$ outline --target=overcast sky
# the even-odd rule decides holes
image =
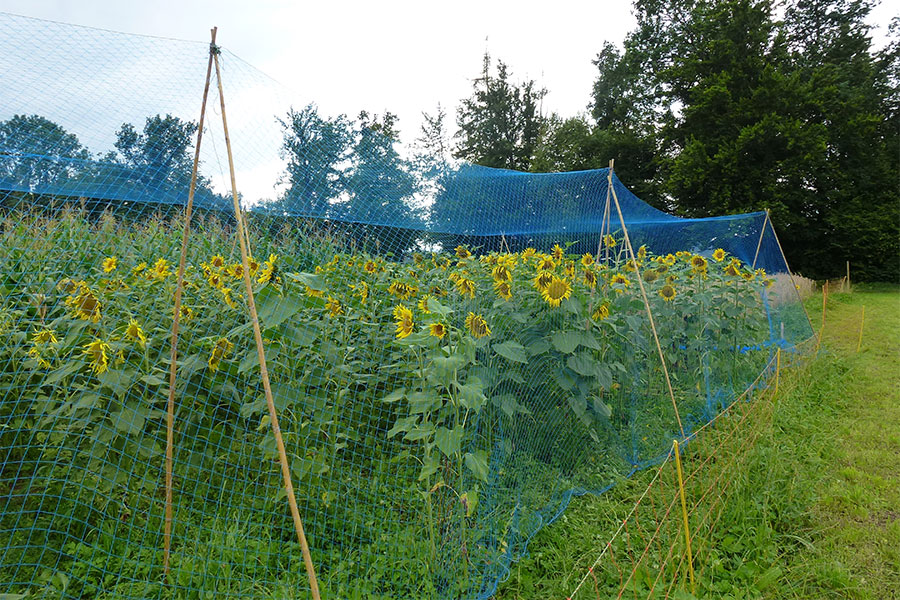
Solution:
[[[471,95],[472,79],[478,76],[484,51],[508,64],[515,80],[532,79],[549,91],[542,106],[544,114],[555,112],[567,117],[586,111],[596,71],[591,62],[607,40],[620,46],[626,34],[636,26],[630,0],[582,1],[563,0],[545,1],[455,0],[451,2],[383,0],[379,1],[215,0],[0,0],[0,11],[115,31],[206,42],[211,26],[218,26],[218,43],[287,87],[286,94],[268,114],[284,114],[285,101],[299,107],[315,101],[323,114],[356,116],[361,109],[382,114],[386,109],[398,115],[402,141],[409,143],[418,135],[422,110],[433,114],[439,102],[449,113],[451,128],[455,128],[455,110],[460,100]],[[105,96],[90,88],[79,97],[65,93],[83,85],[91,75],[84,72],[70,84],[57,80],[58,89],[46,89],[33,101],[5,83],[8,107],[0,106],[0,112],[34,110],[61,119],[68,114],[105,114],[99,105]],[[105,70],[119,69],[119,76],[168,77],[167,81],[180,81],[172,73],[188,66],[182,44],[179,56],[129,56],[126,48],[104,53],[98,46],[93,78],[108,83],[109,98],[117,98],[117,110],[122,110],[121,89]],[[141,107],[141,99],[152,105],[154,97],[128,99],[135,116],[105,111],[115,123],[93,122],[86,118],[74,124],[60,120],[88,142],[99,131],[106,132],[102,144],[88,143],[95,152],[110,144],[114,127],[126,120],[140,124],[143,115],[159,112]],[[49,62],[46,81],[58,79],[50,68],[67,60],[65,48],[52,48],[18,48],[5,58],[8,71],[27,67],[41,59]],[[238,122],[241,111],[265,112],[258,94],[242,80],[237,96],[229,96],[229,119]],[[887,22],[898,10],[887,1],[872,14],[876,40],[885,36]],[[270,159],[253,178],[269,189],[279,165]],[[280,133],[270,116],[265,126],[272,147],[266,152],[274,158]],[[194,65],[206,63],[202,48],[190,49]],[[182,116],[195,119],[196,100],[192,97]],[[263,140],[258,125],[246,125]],[[202,89],[201,76],[190,75]],[[73,108],[80,101],[82,113]]]

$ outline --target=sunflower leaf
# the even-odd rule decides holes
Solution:
[[[514,341],[505,341],[505,342],[494,344],[492,347],[496,353],[510,361],[527,364],[527,353],[524,346]]]
[[[458,427],[452,430],[442,427],[438,427],[434,435],[434,442],[445,456],[452,457],[460,451],[462,437],[464,431],[462,427]]]
[[[582,339],[578,332],[570,331],[559,331],[553,333],[551,336],[551,342],[558,351],[564,354],[572,354],[578,346]]]
[[[489,470],[488,459],[488,455],[486,451],[482,450],[478,450],[473,453],[466,453],[464,457],[464,461],[467,468],[477,477],[483,481],[487,482]]]

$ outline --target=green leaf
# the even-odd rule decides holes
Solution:
[[[608,419],[612,414],[612,408],[609,404],[605,403],[598,397],[593,397],[593,409],[596,414],[600,416]]]
[[[554,347],[560,352],[564,354],[569,354],[573,353],[581,341],[581,337],[578,332],[570,331],[560,331],[552,333],[551,337],[551,341]]]
[[[293,322],[286,325],[281,329],[281,333],[284,339],[299,347],[310,347],[315,341],[319,334],[319,328],[310,323],[297,322]]]
[[[425,422],[417,425],[409,430],[403,439],[410,441],[415,441],[427,439],[434,435],[434,426],[430,423]]]
[[[400,433],[406,432],[414,427],[418,420],[418,416],[414,415],[412,416],[398,419],[393,426],[387,433],[387,437],[392,437]]]
[[[390,403],[398,401],[404,398],[406,394],[406,388],[399,388],[381,399],[384,402]]]
[[[439,302],[436,298],[430,297],[427,301],[428,305],[428,309],[432,312],[442,316],[446,316],[454,312],[453,310],[445,306]]]
[[[460,402],[464,407],[477,413],[483,406],[487,400],[484,391],[484,387],[480,379],[474,375],[470,375],[467,380],[465,385],[458,385],[457,388]]]
[[[415,414],[419,414],[428,412],[442,405],[442,400],[434,391],[416,391],[408,394],[407,396],[410,413]]]
[[[326,288],[325,284],[320,275],[302,272],[298,272],[296,273],[290,273],[286,274],[287,278],[298,282],[310,288],[315,291],[324,291]]]
[[[516,397],[511,394],[504,394],[498,398],[500,405],[500,409],[510,417],[513,417],[516,413],[531,414],[530,410],[519,404]]]
[[[463,493],[460,497],[460,501],[466,506],[466,516],[471,517],[475,512],[477,508],[479,499],[477,489],[473,489]]]
[[[62,367],[48,374],[46,378],[43,378],[42,385],[52,385],[72,374],[80,370],[82,364],[78,361],[69,361]]]
[[[304,308],[306,304],[305,298],[291,295],[282,296],[272,287],[267,287],[258,294],[256,298],[258,315],[262,329],[270,329],[276,327]]]
[[[462,437],[464,431],[462,427],[458,427],[452,430],[444,427],[438,427],[434,435],[434,442],[444,455],[451,457],[455,456],[460,450]]]
[[[524,346],[514,341],[506,341],[501,343],[497,343],[492,346],[495,352],[509,361],[527,364],[527,353]]]
[[[423,465],[417,480],[421,481],[429,477],[438,471],[440,464],[440,456],[432,455],[424,458]]]
[[[488,455],[486,451],[482,450],[478,450],[473,453],[466,453],[464,457],[464,461],[467,468],[479,479],[485,482],[487,482],[489,472]]]
[[[586,377],[593,376],[595,373],[596,360],[587,352],[582,352],[580,353],[569,357],[566,364],[571,369],[578,374]]]
[[[121,411],[112,415],[114,427],[120,432],[126,435],[132,435],[140,433],[143,429],[146,421],[147,415],[150,409],[139,400],[134,400],[123,407]]]

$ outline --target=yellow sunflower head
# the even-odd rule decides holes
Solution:
[[[604,238],[604,243],[607,247],[612,248],[616,246],[616,242],[615,238],[611,235],[607,234]]]
[[[76,317],[88,321],[95,323],[99,323],[101,316],[101,304],[98,298],[90,288],[85,283],[81,282],[75,295],[69,297],[65,302],[74,310]]]
[[[558,243],[553,246],[551,253],[554,260],[558,262],[562,260],[565,254],[564,250]]]
[[[418,307],[422,312],[426,314],[430,314],[432,312],[429,308],[428,302],[431,297],[427,294],[422,296],[418,303]]]
[[[697,255],[691,256],[690,263],[693,271],[700,273],[700,272],[704,272],[707,270],[708,264],[707,260],[703,256]]]
[[[537,267],[538,271],[546,271],[555,270],[556,264],[551,256],[543,255],[538,258]]]
[[[465,325],[472,335],[476,338],[486,337],[491,335],[491,331],[482,315],[476,315],[472,312],[469,312],[465,320]]]
[[[659,291],[660,296],[667,302],[672,300],[676,297],[677,293],[675,287],[670,284],[665,284]]]
[[[439,322],[435,322],[428,325],[430,335],[438,338],[439,339],[443,339],[447,334],[447,328],[445,324]]]
[[[507,300],[511,299],[512,295],[510,283],[506,281],[495,281],[494,285],[494,289],[497,296]]]
[[[363,269],[367,273],[372,274],[376,272],[377,266],[375,262],[371,260],[365,262]]]
[[[643,280],[646,282],[651,283],[659,278],[659,272],[654,269],[649,269],[643,272]]]
[[[104,273],[109,273],[117,269],[117,257],[113,256],[105,258],[102,262],[102,269]]]
[[[558,307],[562,300],[569,298],[572,290],[571,286],[567,280],[554,275],[548,286],[541,293],[544,300],[552,307]]]
[[[717,248],[712,254],[712,258],[717,262],[722,262],[726,255],[725,250],[721,248]]]
[[[585,269],[583,275],[585,285],[592,289],[596,286],[597,282],[597,277],[595,272],[590,269]]]
[[[170,266],[168,260],[161,258],[155,262],[149,276],[153,279],[161,280],[171,275]]]
[[[402,339],[410,335],[413,331],[414,325],[412,312],[402,304],[399,304],[393,310],[393,317],[395,321],[396,329],[396,336],[398,339]]]
[[[271,282],[278,283],[280,279],[278,273],[278,269],[276,263],[278,256],[275,254],[270,254],[269,259],[263,263],[259,278],[257,279],[257,283],[264,284]]]
[[[588,267],[592,265],[595,261],[594,256],[590,253],[583,254],[581,259],[581,263],[584,267]]]
[[[627,288],[630,284],[628,277],[620,273],[615,273],[610,279],[610,285],[620,285]]]
[[[503,281],[507,282],[512,280],[512,273],[506,265],[502,264],[498,264],[492,271],[492,276],[495,281],[499,282]]]
[[[220,269],[225,265],[225,261],[222,255],[214,255],[209,264],[214,268]]]
[[[110,348],[109,344],[99,339],[97,339],[82,346],[82,354],[88,357],[91,369],[94,373],[99,375],[108,370]]]
[[[344,314],[344,311],[340,301],[329,295],[325,305],[325,307],[329,314],[328,313],[329,318],[330,318]]]
[[[553,274],[548,271],[542,271],[534,278],[533,283],[534,287],[539,291],[542,292],[549,286],[553,279]]]
[[[43,329],[36,331],[32,334],[32,342],[35,344],[54,344],[58,342],[58,340],[53,330],[48,328],[43,328]]]
[[[465,277],[460,277],[456,282],[456,287],[460,294],[464,296],[468,296],[470,298],[474,298],[476,286],[474,281]]]
[[[471,253],[467,247],[463,245],[458,245],[455,249],[456,256],[460,259],[466,259],[471,257]]]
[[[592,315],[592,320],[599,321],[608,318],[610,314],[609,309],[608,303],[603,303],[595,309]]]
[[[137,343],[141,346],[145,345],[147,339],[145,334],[136,320],[131,318],[125,332],[125,337]]]
[[[220,338],[213,347],[208,362],[209,369],[217,372],[221,361],[231,353],[235,345],[226,338]]]

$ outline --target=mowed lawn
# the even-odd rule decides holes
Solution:
[[[829,294],[821,353],[783,370],[780,391],[768,417],[753,422],[757,435],[750,449],[739,440],[721,451],[747,453],[739,460],[742,470],[714,530],[698,543],[703,550],[694,558],[695,570],[702,574],[694,595],[689,593],[682,573],[671,597],[797,599],[801,598],[900,599],[900,288],[859,286],[853,293]],[[533,538],[528,555],[511,567],[510,577],[499,587],[497,599],[567,598],[648,483],[651,472],[642,472],[600,496],[576,497],[564,515]],[[580,589],[576,599],[616,597],[616,581]],[[816,331],[822,325],[822,295],[807,300],[810,318]],[[667,585],[649,595],[645,592],[636,597],[664,598]],[[865,314],[859,353],[857,349],[863,307]],[[623,597],[636,596],[631,589]]]

